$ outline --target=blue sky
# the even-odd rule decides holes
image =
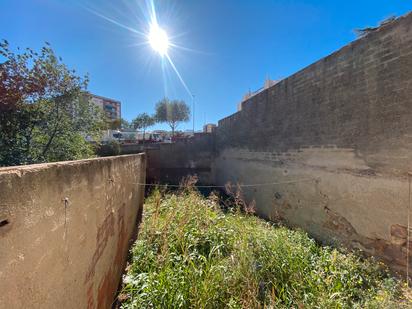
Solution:
[[[391,15],[403,15],[412,9],[412,2],[408,0],[363,0],[359,1],[303,0],[185,0],[154,1],[159,23],[168,33],[173,43],[183,47],[170,49],[169,54],[190,90],[196,97],[196,128],[200,129],[204,122],[214,122],[235,112],[238,102],[249,89],[253,91],[261,87],[266,76],[275,79],[284,78],[338,49],[356,38],[353,29],[376,25]],[[0,0],[0,37],[8,40],[12,46],[39,48],[47,41],[68,66],[81,74],[90,74],[89,90],[96,94],[120,100],[122,104],[122,116],[129,120],[142,112],[153,113],[155,103],[166,95],[172,99],[183,99],[191,105],[191,98],[170,66],[166,66],[166,80],[162,72],[161,58],[146,45],[144,37],[113,24],[93,13],[97,12],[142,33],[147,31],[148,19],[147,0],[84,0]],[[190,122],[178,128],[187,130],[192,126]]]

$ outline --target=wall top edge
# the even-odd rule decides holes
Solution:
[[[101,162],[108,161],[112,161],[118,159],[122,159],[130,157],[145,157],[145,153],[141,153],[137,154],[132,154],[115,156],[101,157],[87,159],[67,161],[60,161],[56,162],[44,163],[26,165],[12,166],[4,167],[0,167],[0,174],[18,171],[38,170],[47,169],[52,167],[67,166],[75,166],[88,164],[99,161]]]
[[[362,37],[360,37],[352,41],[336,50],[312,63],[306,66],[285,78],[281,80],[275,84],[265,89],[255,96],[262,95],[269,92],[272,89],[278,87],[284,86],[284,83],[292,79],[307,70],[333,58],[337,57],[341,54],[346,52],[347,50],[351,50],[360,45],[365,44],[369,41],[377,36],[380,36],[386,32],[390,31],[395,28],[412,19],[412,11],[400,16],[394,20],[386,24],[376,27],[376,29],[370,33]],[[219,120],[218,124],[222,125],[237,114],[238,114],[242,111],[238,111]],[[247,102],[251,101],[255,98],[252,97],[242,102],[244,104]]]

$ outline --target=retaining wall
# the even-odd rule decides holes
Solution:
[[[292,226],[301,227],[321,241],[360,248],[369,254],[382,258],[394,269],[404,273],[406,266],[408,199],[408,172],[412,170],[412,15],[409,14],[359,39],[280,82],[243,103],[240,111],[220,121],[217,129],[216,156],[213,169],[216,184],[221,185],[229,181],[247,184],[279,182],[279,184],[260,186],[244,189],[245,198],[255,202],[260,215],[273,220],[282,219]]]
[[[132,236],[136,232],[137,222],[141,214],[144,196],[144,188],[135,184],[145,181],[145,156],[141,154],[87,160],[25,166],[0,169],[0,308],[111,308],[124,266]]]
[[[214,135],[210,133],[200,133],[191,138],[178,141],[174,143],[167,144],[158,144],[150,148],[146,149],[148,163],[147,172],[147,183],[160,183],[179,184],[182,178],[188,175],[197,175],[200,184],[213,184],[214,180],[214,176],[212,172],[212,165],[214,158]]]

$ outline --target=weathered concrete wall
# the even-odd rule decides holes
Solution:
[[[141,213],[144,195],[144,188],[135,184],[145,180],[145,155],[131,155],[87,160],[6,168],[0,168],[0,308],[110,308],[115,295],[128,253],[129,243],[137,226],[136,222]]]
[[[196,175],[198,178],[198,183],[205,184],[211,184],[215,181],[211,169],[214,157],[214,134],[206,133],[200,133],[189,139],[183,140],[168,144],[157,144],[155,149],[153,147],[146,149],[147,159],[147,183],[160,183],[179,184],[183,177],[190,175]]]
[[[370,254],[381,257],[397,270],[404,271],[406,264],[406,245],[408,206],[408,185],[407,172],[412,170],[412,15],[407,15],[348,45],[260,93],[242,104],[242,110],[220,121],[218,126],[216,148],[218,152],[213,168],[217,184],[221,185],[229,181],[248,184],[273,182],[298,181],[293,183],[270,185],[244,189],[247,200],[255,200],[260,214],[271,219],[284,218],[290,225],[302,227],[322,241],[343,243],[348,246],[361,248]]]
[[[147,145],[139,144],[123,144],[121,145],[120,146],[121,154],[132,154],[141,153],[145,151],[145,149],[153,147],[152,146],[151,144]]]

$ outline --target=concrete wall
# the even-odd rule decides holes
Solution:
[[[188,175],[197,175],[198,179],[198,183],[205,184],[213,184],[214,178],[211,169],[214,157],[214,134],[208,133],[198,133],[192,138],[178,141],[174,143],[166,144],[158,144],[146,150],[147,158],[147,183],[157,183],[159,182],[173,184],[179,184],[182,178]]]
[[[406,264],[406,245],[408,206],[408,185],[407,172],[412,170],[412,15],[407,15],[348,45],[280,82],[243,103],[240,111],[220,121],[218,126],[216,148],[218,153],[213,168],[217,185],[222,185],[229,181],[247,184],[293,181],[297,182],[284,184],[268,185],[244,189],[245,196],[250,201],[255,200],[259,214],[273,220],[282,219],[292,226],[302,227],[318,239],[330,243],[342,243],[350,247],[358,247],[370,254],[381,257],[396,270],[404,271]]]
[[[144,188],[135,184],[145,180],[145,155],[131,155],[117,157],[6,168],[0,168],[0,308],[110,308],[116,292],[128,252],[129,242],[135,232],[142,207],[144,195]]]
[[[152,146],[153,145],[133,144],[121,144],[120,147],[121,154],[133,154],[140,153],[144,152],[146,148],[151,148]]]

